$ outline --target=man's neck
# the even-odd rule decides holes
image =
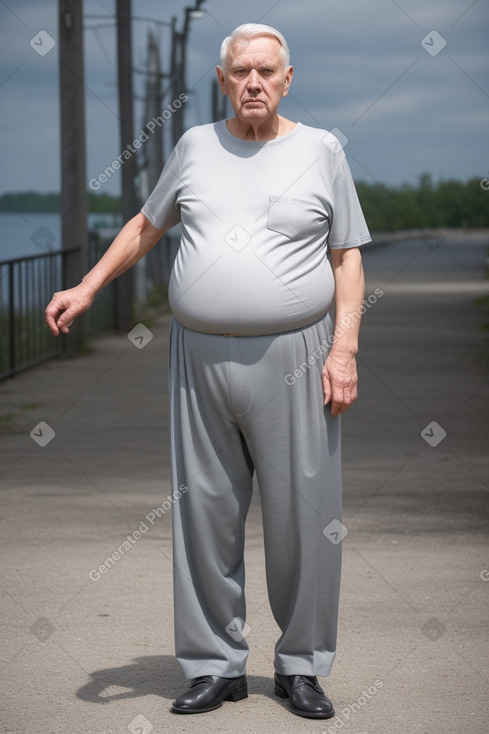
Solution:
[[[277,115],[273,118],[255,122],[245,122],[236,117],[227,121],[227,127],[230,133],[239,138],[245,140],[268,141],[292,132],[297,123]]]

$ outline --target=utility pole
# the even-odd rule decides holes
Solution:
[[[176,29],[176,17],[172,17],[172,29],[171,64],[172,86],[172,92],[173,100],[178,99],[180,95],[184,90],[184,64],[183,59],[184,51],[183,34]],[[174,147],[182,135],[184,130],[183,123],[183,104],[182,107],[175,111],[172,118],[172,143]]]
[[[60,94],[61,176],[61,224],[62,250],[67,251],[78,248],[75,252],[65,253],[63,260],[63,289],[69,288],[78,284],[85,272],[88,262],[88,208],[86,186],[85,113],[84,102],[83,23],[82,3],[77,0],[59,0],[58,9],[59,76]],[[73,355],[83,342],[83,319],[77,319],[71,329],[70,338],[66,343],[66,353]]]
[[[187,93],[186,82],[186,49],[191,19],[202,17],[204,14],[199,9],[204,0],[195,0],[195,7],[186,7],[183,30],[180,33],[176,28],[176,18],[172,17],[172,39],[171,62],[172,88],[173,100],[178,100],[180,93]],[[184,132],[184,104],[179,109],[174,112],[172,120],[172,140],[174,146]]]
[[[221,93],[219,83],[217,79],[213,77],[212,81],[211,92],[211,105],[212,121],[215,122],[226,118],[227,112],[227,105],[226,103],[227,97]]]
[[[160,52],[158,42],[152,31],[148,31],[147,42],[147,58],[143,121],[143,128],[156,119],[161,119],[163,97],[162,92],[162,79],[169,76],[162,73]],[[146,200],[156,185],[164,164],[164,154],[163,125],[159,126],[153,122],[153,130],[150,129],[149,138],[141,149],[141,163],[139,169],[139,190],[142,201]],[[140,309],[146,302],[149,288],[161,282],[163,268],[161,248],[154,246],[135,267],[135,294],[136,310]],[[164,241],[168,250],[168,241],[165,237]]]
[[[147,53],[147,76],[145,88],[144,119],[145,123],[161,115],[162,109],[162,80],[166,75],[162,73],[160,53],[157,40],[152,32],[148,30]],[[143,196],[147,198],[155,186],[159,178],[164,162],[163,125],[154,130],[149,139],[144,145],[142,152],[143,166],[148,179],[147,185],[148,190]]]
[[[120,151],[126,150],[126,146],[131,145],[134,139],[133,118],[132,50],[131,17],[131,0],[117,0],[117,40],[118,62],[118,86],[120,129]],[[130,269],[116,279],[117,325],[120,331],[129,331],[133,325],[133,302],[134,298],[133,273]],[[126,159],[121,169],[122,175],[122,212],[123,224],[135,216],[139,208],[135,192],[136,164],[136,156],[132,155]]]

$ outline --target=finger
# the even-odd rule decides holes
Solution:
[[[57,325],[57,321],[59,314],[59,310],[57,307],[49,305],[45,311],[45,316],[47,324],[51,331],[55,336],[59,336],[59,329]]]
[[[50,320],[46,319],[47,321],[48,326],[50,330],[53,334],[54,336],[58,336],[60,332],[54,320]]]
[[[350,387],[344,387],[343,389],[342,402],[346,407],[350,406],[352,402],[352,395]]]
[[[49,326],[55,335],[58,335],[60,326],[59,321],[66,309],[63,299],[58,293],[54,293],[52,298],[45,311],[46,320]]]
[[[357,398],[357,392],[356,387],[350,390],[345,388],[343,396],[343,399],[334,401],[332,404],[332,412],[334,407],[335,413],[333,414],[338,415],[342,414],[351,407]]]
[[[351,407],[357,398],[356,386],[350,387],[344,387],[343,393],[341,413],[345,412],[349,408]]]
[[[331,415],[336,416],[344,412],[347,406],[348,400],[348,389],[341,386],[333,382],[332,385],[332,396]]]
[[[67,310],[61,314],[57,321],[57,325],[60,330],[65,334],[69,334],[69,327],[73,324],[74,318],[72,314]]]
[[[328,374],[324,372],[322,374],[322,386],[324,398],[324,406],[331,400],[332,395],[331,386],[331,382]]]
[[[333,417],[337,417],[339,415],[343,412],[343,404],[340,402],[332,400],[330,412]]]

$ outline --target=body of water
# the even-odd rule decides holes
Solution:
[[[56,251],[61,249],[61,219],[59,214],[45,213],[23,213],[19,214],[13,213],[9,214],[1,213],[0,218],[0,261],[37,254],[50,251]],[[101,226],[120,226],[120,220],[119,215],[105,214],[89,214],[88,223],[90,228]]]

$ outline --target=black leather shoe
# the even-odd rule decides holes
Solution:
[[[248,696],[246,675],[233,678],[228,678],[211,675],[204,675],[192,680],[190,689],[177,698],[172,705],[171,712],[182,714],[204,713],[219,708],[225,700],[237,702]]]
[[[308,718],[332,718],[335,714],[333,704],[325,694],[318,682],[316,676],[292,675],[283,675],[275,672],[274,683],[275,681],[275,694],[282,699],[289,698],[290,708],[293,713]]]

